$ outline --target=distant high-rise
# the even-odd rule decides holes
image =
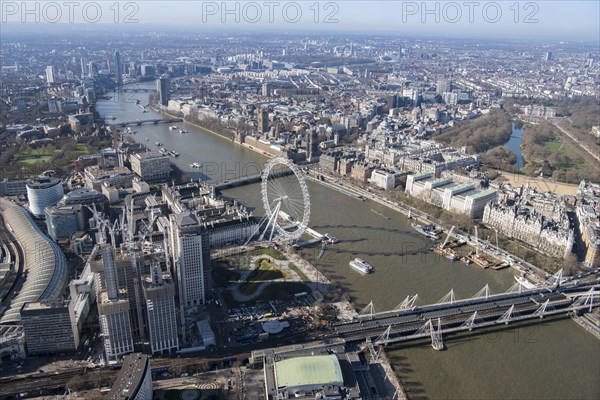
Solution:
[[[442,78],[444,79],[438,79],[436,83],[436,93],[437,95],[441,95],[446,92],[451,92],[452,90],[452,81],[449,79]]]
[[[267,97],[271,96],[272,86],[272,84],[270,83],[263,83],[262,86],[262,96]]]
[[[146,64],[142,64],[140,67],[140,71],[143,77],[153,77],[155,74],[155,67],[152,65]]]
[[[81,76],[82,78],[86,76],[87,74],[87,64],[86,59],[82,57],[80,61],[81,65]]]
[[[55,83],[55,78],[54,67],[52,66],[47,66],[46,71],[46,77],[48,85],[51,85]]]
[[[308,137],[307,144],[307,157],[310,162],[318,160],[319,152],[319,146],[318,133],[316,130],[312,130],[307,133]]]
[[[117,279],[117,274],[113,251],[110,245],[105,244],[100,246],[106,289],[100,292],[98,296],[98,306],[100,325],[103,335],[104,348],[107,360],[110,364],[116,363],[118,356],[133,352],[133,338],[130,314],[130,305],[129,301],[118,288]]]
[[[115,51],[114,56],[114,62],[115,80],[118,87],[122,86],[123,83],[122,78],[122,68],[121,57],[119,51]]]
[[[152,353],[174,352],[179,350],[179,343],[177,329],[176,309],[175,298],[175,286],[169,277],[163,277],[163,273],[159,263],[151,267],[151,275],[144,285],[144,294],[146,306],[148,328]]]
[[[88,77],[90,78],[94,78],[95,74],[96,76],[98,72],[98,68],[97,65],[95,61],[90,61],[88,67]]]
[[[390,95],[386,97],[387,109],[390,110],[397,107],[397,96],[395,95]]]
[[[549,61],[553,59],[553,53],[550,51],[546,53],[545,58],[546,61]]]
[[[171,255],[174,262],[174,271],[179,293],[179,302],[182,307],[191,307],[205,303],[209,288],[210,266],[210,246],[209,235],[199,222],[196,216],[187,212],[171,215],[171,230],[169,234]]]
[[[157,89],[159,97],[159,101],[161,105],[166,106],[168,105],[169,97],[170,82],[168,78],[164,77],[160,77],[158,81],[157,82]]]
[[[269,122],[268,111],[264,109],[260,109],[258,112],[258,130],[261,134],[262,133],[268,132],[269,128]]]

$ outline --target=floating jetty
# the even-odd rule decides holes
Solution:
[[[325,235],[321,234],[313,229],[311,228],[307,228],[305,232],[316,238],[321,240],[325,238]]]
[[[308,240],[296,243],[292,246],[297,247],[303,247],[320,242],[336,243],[340,241],[336,238],[328,234],[329,233],[322,234],[311,228],[307,227],[305,232],[314,238]],[[283,219],[291,223],[281,227],[284,229],[290,229],[300,224],[295,219],[283,211],[281,209],[278,216]]]
[[[484,257],[475,253],[476,252],[471,252],[465,257],[469,259],[474,263],[483,269],[486,269],[493,266],[493,264],[491,261]]]
[[[305,241],[294,244],[293,247],[299,248],[304,247],[317,243],[322,242],[322,239],[318,238],[314,238]]]
[[[510,264],[507,262],[501,262],[503,263],[498,263],[497,265],[490,267],[495,270],[499,270],[504,269],[510,267]]]

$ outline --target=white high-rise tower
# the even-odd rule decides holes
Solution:
[[[55,74],[54,67],[52,66],[47,66],[46,69],[46,76],[47,84],[50,85],[54,84],[55,82]]]
[[[118,356],[130,353],[134,351],[131,323],[129,312],[130,306],[125,292],[118,289],[116,268],[112,246],[105,244],[100,244],[100,250],[104,272],[105,284],[105,290],[101,291],[98,296],[98,306],[100,321],[100,326],[103,334],[103,338],[106,357],[109,364],[116,364]]]
[[[144,284],[144,295],[146,304],[147,318],[151,349],[153,354],[160,352],[161,356],[165,352],[169,353],[179,350],[179,343],[177,329],[176,309],[175,300],[175,285],[168,276],[164,276],[160,264],[157,263],[151,267],[151,275]]]

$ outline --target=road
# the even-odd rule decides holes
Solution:
[[[590,155],[598,161],[600,161],[600,155],[596,153],[595,153],[582,143],[573,135],[562,127],[554,122],[549,120],[549,122],[576,143],[579,147]]]

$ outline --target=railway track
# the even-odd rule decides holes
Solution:
[[[543,295],[539,294],[526,297],[510,299],[501,299],[479,304],[465,305],[458,307],[427,311],[417,309],[401,313],[396,315],[377,318],[371,320],[365,319],[335,326],[335,331],[338,336],[349,341],[362,341],[366,338],[375,338],[382,334],[391,325],[390,337],[409,336],[419,331],[427,321],[439,318],[443,329],[460,327],[466,321],[477,311],[477,322],[489,322],[498,320],[510,307],[514,306],[512,313],[513,317],[525,318],[532,316],[541,304],[549,300],[548,310],[559,310],[563,308],[568,308],[572,301],[560,293],[552,293]]]

